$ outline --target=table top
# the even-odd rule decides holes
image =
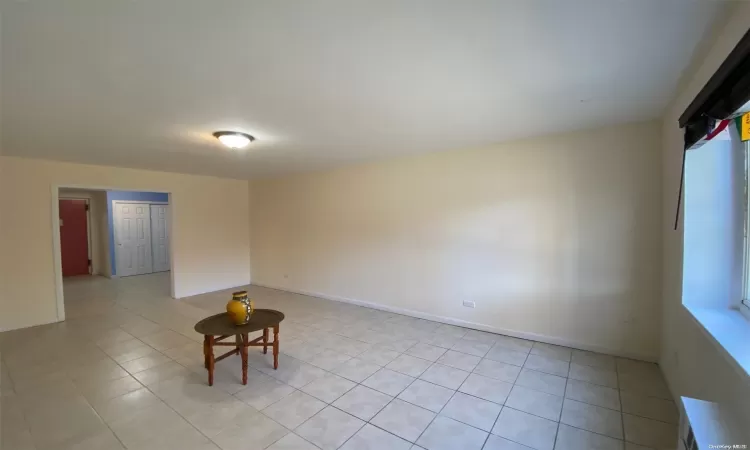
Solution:
[[[194,328],[196,332],[206,335],[229,335],[242,334],[260,330],[278,325],[284,318],[284,314],[279,311],[267,309],[255,309],[248,323],[243,325],[235,325],[227,313],[221,313],[203,319],[196,324]]]

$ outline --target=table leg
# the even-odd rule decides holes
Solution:
[[[268,328],[264,328],[263,333],[263,353],[266,354],[267,354],[268,339],[269,335],[269,330]]]
[[[274,333],[273,349],[274,363],[274,369],[278,369],[278,365],[279,343],[279,326],[277,325],[273,327]]]
[[[242,363],[242,375],[243,385],[247,385],[248,367],[248,345],[249,339],[248,334],[241,335],[242,343],[241,351]]]
[[[213,351],[213,348],[215,340],[214,336],[207,336],[208,344],[208,364],[209,382],[209,386],[213,386],[214,375],[215,359]]]
[[[236,344],[235,345],[235,354],[240,356],[241,352],[241,347],[243,346],[243,342],[241,334],[237,334],[235,337]]]
[[[204,336],[204,342],[203,346],[204,356],[204,368],[208,369],[209,365],[209,338],[208,336]]]

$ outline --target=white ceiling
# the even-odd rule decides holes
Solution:
[[[243,178],[326,167],[375,158],[486,145],[521,137],[659,117],[698,44],[726,4],[718,1],[688,0],[153,0],[26,0],[1,0],[2,154]],[[246,131],[259,139],[243,152],[225,150],[210,134],[225,129]]]

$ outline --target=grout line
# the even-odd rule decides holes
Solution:
[[[623,441],[626,441],[624,418],[624,414],[622,404],[622,397],[620,388],[619,377],[619,370],[615,362],[615,375],[617,383],[618,388],[617,389],[618,396],[618,400],[620,407],[620,413],[621,425],[622,429]]]

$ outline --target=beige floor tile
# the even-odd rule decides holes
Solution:
[[[672,448],[675,444],[678,435],[676,425],[650,419],[635,416],[628,414],[624,414],[623,419],[625,431],[625,440],[629,442],[660,449],[663,448]]]
[[[26,420],[36,448],[54,447],[68,443],[77,439],[83,440],[106,429],[106,425],[86,400],[81,397],[48,404],[26,412]]]
[[[328,406],[296,429],[295,433],[324,450],[336,450],[361,429],[366,423],[353,416],[331,406]]]
[[[503,407],[495,403],[459,392],[457,392],[440,412],[440,416],[445,416],[488,432],[491,431],[496,419]]]
[[[657,450],[651,447],[649,447],[643,446],[636,444],[628,442],[625,442],[625,450]]]
[[[645,396],[625,391],[620,392],[622,404],[623,412],[647,418],[654,419],[670,423],[677,424],[679,420],[679,415],[675,404],[670,400],[665,400],[658,398]]]
[[[515,384],[551,394],[560,396],[564,396],[567,380],[566,378],[523,368],[516,380]]]
[[[618,377],[616,372],[612,370],[571,363],[568,378],[612,388],[618,388]]]
[[[426,381],[454,390],[458,389],[460,386],[471,373],[437,363],[435,363],[426,370],[419,378]]]
[[[472,371],[477,365],[481,361],[481,357],[455,351],[449,350],[442,357],[437,360],[438,363],[466,371]]]
[[[458,391],[499,404],[504,404],[513,387],[511,383],[475,374],[471,374],[460,387]]]
[[[109,428],[102,428],[95,433],[81,436],[77,436],[68,440],[69,441],[44,450],[124,450],[125,448]]]
[[[596,367],[611,370],[615,370],[615,359],[613,356],[597,353],[578,350],[573,350],[572,358],[572,362],[581,365]]]
[[[504,407],[493,428],[492,434],[502,437],[514,442],[525,445],[537,450],[551,450],[553,449],[558,423],[530,414],[506,407]]]
[[[105,422],[110,423],[116,421],[123,421],[133,417],[143,410],[162,402],[162,401],[146,388],[142,388],[111,399],[103,400],[93,402],[93,407]]]
[[[511,383],[514,383],[521,371],[521,367],[484,358],[478,365],[477,365],[473,372],[473,373]]]
[[[29,430],[25,428],[19,429],[3,429],[0,435],[0,448],[4,449],[23,450],[36,450],[33,439]]]
[[[262,413],[277,422],[289,429],[294,429],[324,408],[327,404],[301,391],[296,391],[290,395],[271,405],[262,410]]]
[[[524,365],[525,368],[554,375],[563,376],[567,376],[569,369],[569,362],[543,356],[531,354],[527,359]]]
[[[242,401],[256,409],[260,410],[270,405],[295,392],[294,388],[271,377],[256,371],[251,371],[248,377],[248,384],[241,390],[233,395]]]
[[[330,371],[336,368],[352,358],[350,356],[334,350],[327,349],[310,358],[310,359],[306,361],[315,366],[325,370]]]
[[[173,410],[163,403],[159,403],[141,410],[133,416],[113,421],[109,425],[120,441],[128,448],[142,446],[148,442],[166,435],[175,436],[194,430],[192,426]]]
[[[257,414],[253,419],[241,425],[233,425],[212,438],[213,442],[217,444],[222,450],[259,450],[267,448],[272,444],[278,441],[289,433],[287,429],[262,414]]]
[[[257,417],[257,410],[234,398],[209,405],[205,408],[192,410],[191,412],[185,414],[183,417],[205,436],[212,438],[226,429],[234,425],[241,426],[247,422]]]
[[[179,376],[187,376],[190,372],[187,368],[171,360],[165,363],[133,374],[133,377],[146,386],[150,386],[163,381]]]
[[[570,362],[573,350],[573,349],[565,347],[543,343],[535,342],[529,354]]]
[[[522,352],[529,353],[533,346],[534,342],[528,340],[516,338],[508,336],[499,335],[495,335],[495,341],[497,346],[502,346],[511,350]]]
[[[156,353],[135,359],[121,364],[122,368],[131,374],[134,374],[160,365],[172,361],[169,357],[160,353]]]
[[[555,450],[580,450],[584,449],[591,450],[623,450],[624,442],[616,439],[569,426],[564,424],[560,424],[556,439]]]
[[[429,361],[406,354],[401,354],[385,367],[388,369],[396,371],[412,377],[418,377],[433,364]]]
[[[528,352],[521,352],[509,349],[500,345],[495,344],[486,355],[485,358],[501,362],[518,366],[523,366],[528,356]]]
[[[319,448],[295,434],[293,433],[289,433],[269,447],[268,446],[268,450],[319,450]]]
[[[335,368],[332,372],[351,381],[359,383],[363,381],[378,371],[381,367],[373,363],[354,357]]]
[[[559,421],[563,402],[563,398],[558,396],[516,385],[513,388],[505,403],[506,406],[521,411],[536,415],[554,421]]]
[[[623,439],[622,416],[620,412],[568,399],[565,399],[563,406],[560,422],[578,428],[612,437],[616,439]]]
[[[192,342],[194,342],[183,335],[171,330],[164,330],[144,336],[141,339],[144,343],[159,351],[163,351],[172,348],[183,346]]]
[[[450,349],[460,338],[458,337],[437,333],[433,333],[420,339],[420,343],[421,342],[446,349]]]
[[[122,378],[128,375],[128,372],[121,367],[121,366],[111,359],[107,358],[90,364],[82,365],[67,369],[67,373],[70,378],[75,381],[80,381],[84,383],[95,383],[103,381],[113,380]]]
[[[487,353],[492,347],[494,343],[488,343],[471,340],[464,338],[462,338],[455,343],[451,349],[451,350],[480,357],[484,357]]]
[[[418,357],[426,360],[434,362],[438,360],[448,349],[420,342],[416,344],[407,350],[406,353],[410,355]]]
[[[662,398],[660,399],[671,400],[671,395],[667,385],[663,378],[660,374],[646,373],[618,373],[619,386],[622,391],[630,392],[641,395]]]
[[[374,346],[367,350],[358,356],[358,358],[378,365],[382,367],[386,365],[392,361],[401,354],[394,350],[387,348]]]
[[[418,379],[413,382],[409,387],[399,394],[398,398],[413,404],[437,413],[443,408],[450,399],[455,391]]]
[[[486,440],[488,433],[447,417],[438,416],[428,427],[418,440],[417,444],[429,450],[450,450],[454,449],[473,450],[480,450],[483,446]]]
[[[366,424],[340,448],[343,450],[411,450],[412,444],[396,436],[369,424]]]
[[[144,386],[130,375],[114,380],[110,380],[97,383],[87,383],[81,380],[75,382],[80,392],[92,403],[97,403],[111,399],[142,388]]]
[[[319,448],[295,434],[293,433],[289,433],[269,447],[268,446],[268,450],[319,450]]]
[[[391,396],[397,396],[413,382],[416,378],[385,368],[383,368],[362,382],[363,385],[384,393]]]
[[[354,388],[335,401],[332,405],[337,408],[362,420],[368,421],[384,408],[394,398],[390,396],[364,386],[359,385]]]
[[[351,381],[337,375],[330,373],[304,386],[300,390],[326,403],[331,403],[333,402],[356,386],[358,385]]]
[[[490,434],[482,450],[528,450],[532,447],[525,446],[520,444],[501,437],[496,435]]]
[[[620,394],[618,390],[602,386],[600,386],[576,380],[568,380],[567,387],[565,393],[565,397],[578,401],[620,411]]]
[[[145,443],[128,450],[219,450],[218,446],[206,437],[201,434],[196,430],[183,431],[178,434],[167,434],[158,437]]]
[[[276,371],[270,364],[259,368],[260,371],[275,378],[280,381],[290,385],[298,389],[323,376],[328,372],[318,367],[312,365],[289,357],[285,358],[279,357],[279,368]]]
[[[374,425],[408,441],[415,442],[435,417],[434,413],[422,408],[395,398],[391,403],[390,403],[369,422]]]
[[[103,349],[106,354],[120,364],[152,354],[158,354],[157,350],[149,346],[137,339],[132,339]]]

